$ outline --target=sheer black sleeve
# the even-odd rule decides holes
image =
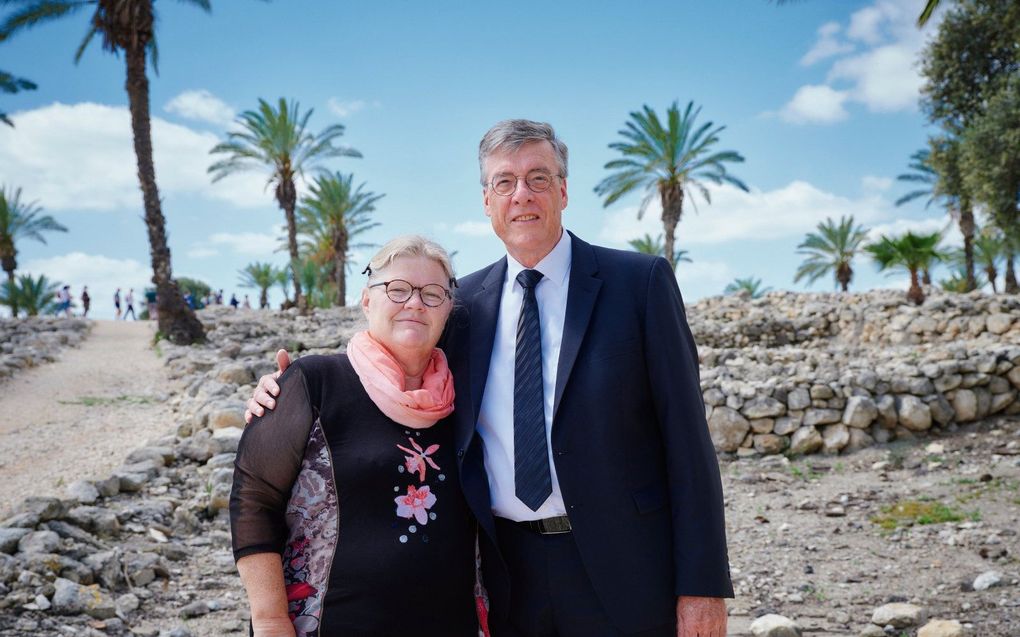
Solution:
[[[230,503],[230,515],[232,546],[235,560],[250,554],[271,552],[282,553],[287,539],[285,513],[292,487],[300,471],[312,425],[317,415],[309,399],[308,384],[302,366],[295,362],[279,379],[280,391],[275,409],[253,420],[242,435],[236,456]]]

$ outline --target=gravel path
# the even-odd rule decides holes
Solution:
[[[0,398],[0,519],[9,514],[13,505],[28,495],[43,496],[63,495],[64,486],[76,480],[104,478],[121,463],[125,455],[149,439],[172,432],[175,425],[165,401],[166,389],[165,368],[151,342],[156,325],[147,322],[97,321],[90,335],[79,348],[71,348],[62,354],[59,361],[29,370],[5,382]]]

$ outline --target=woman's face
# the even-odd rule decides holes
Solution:
[[[422,302],[420,290],[414,290],[409,298],[403,303],[395,303],[387,296],[385,286],[378,285],[363,291],[362,306],[369,323],[369,334],[393,353],[428,353],[434,348],[440,337],[453,305],[452,299],[447,298],[439,307],[431,307]],[[449,280],[440,263],[425,257],[398,257],[373,277],[373,284],[401,279],[417,289],[433,283],[449,290]]]

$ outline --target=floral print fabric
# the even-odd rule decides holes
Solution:
[[[290,618],[294,625],[297,637],[312,637],[317,634],[322,615],[322,606],[338,536],[338,499],[329,450],[321,424],[318,419],[313,425],[300,472],[291,492],[286,513],[286,518],[289,534],[283,558],[284,573]]]

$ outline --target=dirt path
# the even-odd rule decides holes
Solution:
[[[65,486],[76,480],[104,478],[121,463],[125,455],[150,439],[174,432],[173,416],[164,401],[167,389],[164,365],[150,344],[156,326],[147,322],[97,321],[91,334],[80,347],[62,352],[60,360],[25,372],[5,382],[0,393],[0,518],[6,517],[13,506],[26,496],[63,495]]]

